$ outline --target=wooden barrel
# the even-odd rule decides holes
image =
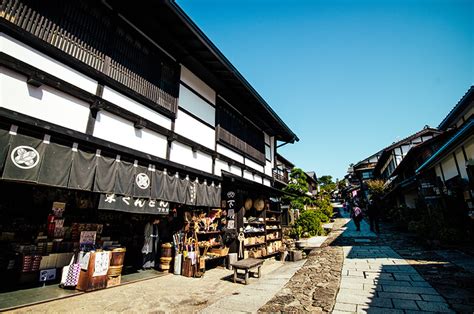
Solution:
[[[163,271],[169,272],[171,267],[170,266],[172,259],[172,244],[170,243],[163,243],[161,247],[161,252],[160,265],[160,269]]]
[[[124,258],[126,250],[125,248],[115,248],[117,249],[113,249],[111,253],[111,258],[110,265],[113,266],[122,266],[124,261]]]
[[[170,257],[161,257],[160,260],[160,269],[163,271],[169,272],[170,270],[172,258]]]
[[[172,257],[172,244],[170,243],[163,243],[161,246],[161,257]]]

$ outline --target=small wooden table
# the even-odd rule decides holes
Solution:
[[[243,280],[240,278],[237,278],[238,270],[244,270],[244,282],[247,286],[248,282],[249,274],[251,269],[256,268],[257,268],[258,278],[262,277],[261,276],[261,273],[260,268],[264,261],[259,259],[252,258],[248,258],[232,263],[231,266],[233,267],[234,271],[234,284],[238,279],[241,281]],[[253,275],[256,273],[252,271]]]

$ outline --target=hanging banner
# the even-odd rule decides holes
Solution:
[[[101,194],[98,209],[113,210],[133,213],[150,214],[161,214],[165,215],[169,213],[169,202],[158,200],[152,199],[134,198],[130,196],[126,196],[111,194]]]
[[[93,185],[94,178],[97,164],[97,157],[95,153],[90,153],[78,150],[73,153],[73,160],[69,179],[68,186],[69,188],[83,190],[91,190]]]
[[[114,192],[118,194],[127,195],[132,195],[133,191],[133,180],[135,177],[135,168],[133,164],[125,161],[121,161],[117,163],[117,176],[116,176]]]
[[[196,188],[197,186],[196,193],[196,205],[199,206],[209,206],[210,204],[209,199],[208,188],[207,184],[203,182],[204,183],[197,183]]]
[[[135,176],[133,182],[133,196],[136,197],[150,198],[150,194],[152,182],[152,172],[148,170],[148,168],[147,167],[139,166],[135,166]]]
[[[195,182],[189,182],[187,188],[186,193],[186,197],[185,204],[188,205],[196,205],[197,189],[197,183]]]
[[[6,160],[9,149],[10,138],[11,136],[8,130],[0,129],[0,175],[2,171]]]
[[[14,135],[11,139],[9,149],[4,168],[3,177],[5,179],[33,182],[37,183],[41,164],[44,156],[45,146],[41,140],[22,135]]]
[[[52,186],[67,187],[72,164],[72,159],[73,153],[72,148],[52,143],[43,145],[45,146],[45,151],[39,174],[38,183]]]
[[[101,156],[97,158],[97,167],[95,175],[94,184],[93,188],[94,192],[113,193],[114,191],[117,174],[118,164],[121,163],[115,160],[117,159]]]

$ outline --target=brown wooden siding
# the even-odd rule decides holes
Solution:
[[[98,1],[76,1],[48,0],[47,2],[35,0],[1,0],[0,17],[4,19],[98,71],[112,78],[126,87],[145,97],[158,106],[162,107],[171,112],[176,114],[179,83],[179,65],[172,60]]]
[[[216,128],[217,134],[217,139],[231,146],[264,164],[265,162],[265,154],[259,151],[228,131],[223,128],[219,126]]]

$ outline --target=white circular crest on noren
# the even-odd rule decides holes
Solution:
[[[30,169],[35,167],[39,162],[40,156],[36,149],[29,146],[25,146],[21,145],[23,146],[18,146],[14,148],[11,154],[11,159],[15,166],[22,169]]]
[[[147,174],[143,173],[138,173],[136,177],[136,183],[139,188],[144,189],[148,188],[150,184],[150,180]]]

